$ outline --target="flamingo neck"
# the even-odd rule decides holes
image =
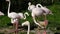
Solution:
[[[26,14],[24,12],[24,19],[26,19]]]
[[[28,10],[30,10],[30,7],[28,7]]]
[[[8,12],[8,16],[9,14],[10,8],[10,4],[11,4],[9,0]]]
[[[37,4],[36,7],[41,6],[39,7],[44,7],[40,4]]]
[[[35,18],[34,16],[33,19],[34,23],[42,28],[44,27],[38,23]]]
[[[37,21],[36,20],[34,16],[33,19],[34,23],[38,25]]]
[[[35,18],[35,15],[32,13],[34,12],[31,13],[34,23],[37,24],[38,24]]]
[[[28,28],[27,34],[29,34],[30,30],[30,25],[29,23]]]

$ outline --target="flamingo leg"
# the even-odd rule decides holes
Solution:
[[[18,34],[18,23],[16,23],[16,34]]]
[[[16,29],[15,34],[18,34],[18,19],[16,22],[16,28],[15,26]]]
[[[38,25],[38,32],[36,33],[41,34],[40,31],[40,27]]]
[[[43,34],[47,34],[46,29],[45,27]]]
[[[48,34],[46,32],[46,28],[45,26],[43,34]],[[45,16],[45,22],[47,19],[46,14]],[[46,25],[46,22],[45,23]]]
[[[17,24],[13,23],[14,34],[15,34],[15,25]]]
[[[38,29],[36,34],[40,34],[40,29],[39,31]]]
[[[46,14],[45,16],[45,26],[43,34],[47,34],[46,30],[47,24],[48,26],[48,21],[46,19]]]
[[[15,23],[13,23],[13,29],[15,29]]]

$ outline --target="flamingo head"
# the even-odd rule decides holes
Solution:
[[[22,26],[26,25],[24,24],[26,23],[22,23]]]
[[[42,7],[42,5],[41,4],[37,4],[36,7]]]
[[[25,24],[25,26],[29,25],[29,21],[26,21],[23,23],[22,24],[23,27]]]
[[[29,2],[28,4],[30,7],[31,3],[31,2]]]

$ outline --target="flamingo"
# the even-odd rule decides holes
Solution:
[[[41,6],[43,5],[37,4],[36,7],[31,7],[34,9],[28,8],[33,11],[32,12],[31,14],[33,18],[35,23],[38,24],[35,19],[35,16],[38,16],[43,14],[44,16],[45,14],[45,21],[47,21],[46,18],[47,13],[48,14],[52,14],[53,15],[51,11],[45,7]],[[38,7],[39,6],[41,7]]]
[[[33,20],[35,24],[43,28],[39,23],[38,24],[35,18],[37,15],[37,17],[42,15],[43,14],[43,10],[42,9],[37,6],[39,5],[36,5],[36,7],[30,10],[32,10],[31,16],[32,15]],[[30,8],[29,7],[29,9],[30,9]]]
[[[47,28],[46,27],[48,24],[48,20],[46,20],[46,15],[48,14],[52,14],[53,15],[51,11],[52,10],[47,9],[49,8],[44,7],[40,4],[35,5],[38,7],[39,5],[40,7],[43,11],[43,15],[45,15],[45,21],[41,22],[42,21],[37,22],[42,26],[44,27],[42,28]],[[46,29],[45,29],[43,33],[44,34],[46,34]],[[33,20],[37,23],[35,19]]]
[[[0,11],[0,16],[4,15],[5,14]]]
[[[23,13],[25,14],[21,13],[16,13],[19,15],[19,19],[26,19],[26,15],[29,16],[28,12]],[[10,20],[13,22],[11,23],[16,23],[16,31],[18,28],[18,19]],[[14,24],[13,26],[15,26]]]
[[[49,14],[53,15],[54,14],[50,11],[52,10],[47,9],[49,8],[44,7],[40,4],[36,4],[39,6],[40,6],[41,9],[45,11],[44,12],[43,14],[45,15],[45,21],[46,19],[46,15]]]
[[[35,5],[31,5],[31,2],[29,2],[28,5],[28,10],[30,11],[35,8]]]
[[[30,22],[28,21],[24,21],[26,22],[22,23],[22,26],[26,25],[27,27],[28,25],[28,29],[27,34],[29,34],[30,30]]]
[[[13,25],[13,29],[15,25],[16,32],[15,30],[15,34],[17,34],[18,25],[18,21],[19,15],[15,12],[11,12],[10,14],[9,10],[10,12],[10,7],[11,3],[10,0],[5,0],[9,2],[8,9],[8,17],[11,18],[11,22]]]
[[[38,8],[38,3],[35,8],[34,6],[33,9],[28,8],[33,11],[32,12],[31,14],[33,19],[33,20],[35,24],[42,28],[45,28],[47,24],[45,24],[49,21],[45,20],[44,22],[39,21],[37,22],[35,18],[36,16],[40,16],[40,15],[44,14],[44,10],[42,10],[39,6]],[[46,34],[46,30],[45,29],[44,34]]]
[[[17,34],[18,24],[18,18],[19,20],[21,16],[20,13],[12,12],[10,14],[9,10],[10,12],[10,7],[11,3],[10,0],[5,0],[9,2],[8,11],[8,17],[11,18],[11,24],[12,22],[13,26],[16,26],[16,34]],[[24,13],[27,14],[27,13],[28,12]],[[23,16],[23,15],[22,14],[22,16]],[[26,17],[25,16],[25,18],[26,18]]]

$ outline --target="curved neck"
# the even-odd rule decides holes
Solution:
[[[44,7],[40,4],[37,4],[36,7],[41,6],[39,7]]]
[[[9,14],[10,8],[10,4],[11,4],[9,0],[8,10],[8,14]]]
[[[26,15],[29,16],[28,12],[25,12],[24,15],[24,19],[26,19]]]
[[[36,20],[34,16],[33,19],[34,23],[38,25],[37,21]]]
[[[24,12],[24,19],[26,19],[26,14]]]
[[[28,10],[30,10],[30,7],[28,7]]]
[[[41,27],[42,27],[36,20],[34,16],[33,19],[33,20],[35,24]]]
[[[27,34],[29,34],[30,30],[30,25],[29,23],[28,28]]]

